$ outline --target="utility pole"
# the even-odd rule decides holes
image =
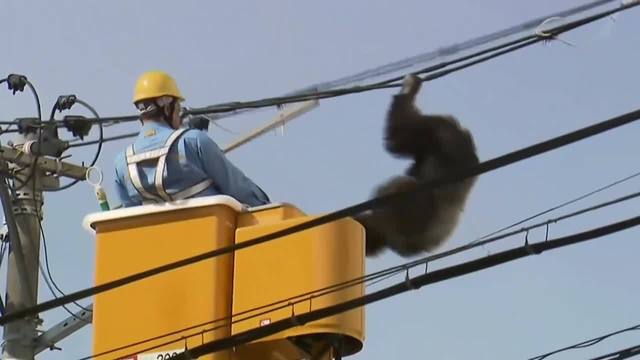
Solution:
[[[84,180],[87,168],[59,161],[59,156],[69,145],[57,139],[57,130],[53,122],[48,127],[38,119],[19,119],[20,135],[13,147],[1,146],[0,161],[4,166],[0,166],[1,175],[0,192],[10,237],[10,249],[8,263],[6,312],[9,313],[36,305],[38,297],[38,278],[41,230],[40,223],[42,219],[43,189],[51,189],[59,187],[59,177],[66,177]],[[2,351],[2,360],[33,360],[40,347],[37,329],[42,320],[36,315],[5,325],[3,335],[4,345]],[[11,175],[14,179],[14,190],[10,193],[6,181]],[[56,158],[48,157],[55,153]]]

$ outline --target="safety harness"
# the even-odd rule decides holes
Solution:
[[[177,192],[173,194],[168,194],[164,186],[164,180],[163,176],[166,165],[167,156],[172,146],[187,129],[180,129],[173,132],[167,139],[163,147],[157,149],[135,154],[133,145],[128,146],[126,153],[127,168],[129,176],[134,187],[141,197],[143,204],[168,202],[177,200],[181,200],[189,198],[203,191],[213,185],[213,181],[209,179],[204,180],[183,190]],[[138,164],[141,162],[151,161],[156,159],[157,165],[154,177],[154,181],[156,193],[152,193],[146,190],[141,183]]]

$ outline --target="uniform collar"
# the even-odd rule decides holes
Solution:
[[[143,124],[138,136],[138,139],[148,139],[160,133],[163,133],[167,131],[174,131],[171,127],[163,121],[159,120],[156,121],[152,120],[151,121],[147,120]]]

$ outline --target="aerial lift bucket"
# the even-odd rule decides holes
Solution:
[[[356,282],[346,286],[338,286],[364,275],[364,231],[361,225],[349,218],[338,221],[167,272],[95,296],[93,323],[94,340],[93,349],[95,355],[111,351],[107,358],[144,360],[164,358],[210,341],[220,339],[276,321],[364,295],[363,285]],[[312,219],[290,204],[277,204],[247,209],[229,196],[212,196],[156,205],[147,205],[91,214],[85,218],[85,226],[96,234],[96,284],[101,284],[185,258],[238,243]],[[353,354],[361,349],[364,336],[364,309],[360,308],[336,316],[302,325],[237,348],[201,357],[207,360],[286,359],[314,359]]]

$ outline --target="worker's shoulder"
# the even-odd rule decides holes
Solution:
[[[208,142],[213,142],[213,141],[208,135],[205,131],[194,129],[190,129],[186,131],[185,131],[181,137],[183,141],[188,142],[192,142],[196,144],[202,144]]]

